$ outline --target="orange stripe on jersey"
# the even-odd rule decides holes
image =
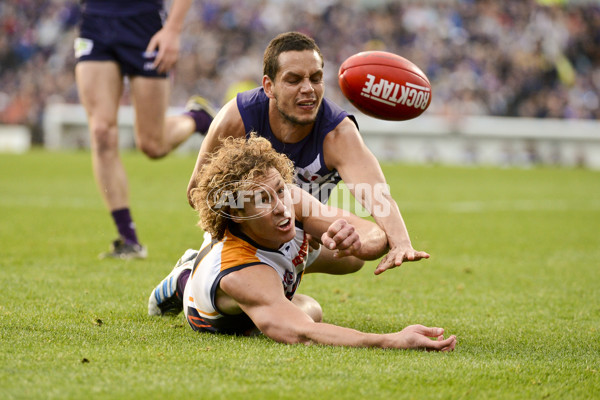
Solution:
[[[193,325],[199,328],[207,328],[212,326],[208,324],[204,320],[198,317],[190,316],[188,316],[188,321]]]
[[[216,312],[206,312],[198,309],[194,307],[198,313],[201,313],[208,316],[215,316],[219,315],[219,312],[215,311]],[[191,296],[189,296],[188,299],[190,303],[194,303],[194,298]]]
[[[196,309],[197,312],[209,316],[215,316],[219,315],[219,312],[215,311],[216,312],[206,312],[199,309]]]
[[[223,242],[223,247],[221,253],[221,263],[220,270],[223,271],[233,267],[251,263],[255,263],[260,262],[259,258],[256,256],[257,248],[232,234],[227,229],[226,233],[226,237]]]

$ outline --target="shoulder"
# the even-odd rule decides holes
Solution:
[[[245,102],[252,101],[261,101],[268,100],[268,98],[264,92],[264,88],[261,86],[256,87],[256,88],[239,92],[236,96],[239,102],[240,100]]]
[[[325,162],[328,168],[333,169],[338,169],[338,158],[355,150],[364,150],[366,147],[358,129],[358,127],[354,119],[350,117],[345,117],[325,138],[323,144],[323,149]]]
[[[243,137],[245,134],[244,124],[241,117],[240,111],[237,104],[236,99],[232,99],[223,106],[219,111],[211,124],[204,141],[210,144],[213,146],[218,147],[218,143],[223,139],[227,137]]]
[[[244,111],[246,108],[259,107],[269,103],[269,99],[264,92],[264,89],[261,87],[257,87],[257,88],[242,92],[238,93],[236,97],[236,103],[239,109]]]
[[[262,263],[258,257],[257,253],[258,249],[254,246],[246,241],[234,235],[227,231],[226,235],[222,242],[221,257],[221,271],[240,269],[247,266],[254,265]]]
[[[354,122],[358,129],[354,116],[349,113],[343,109],[338,105],[332,101],[324,97],[322,104],[322,110],[320,116],[320,123],[323,130],[327,133],[335,129],[342,122],[347,119],[349,119]]]
[[[259,256],[260,249],[242,238],[237,236],[228,230],[225,237],[221,242],[222,246],[220,258],[220,274],[221,278],[220,283],[220,287],[228,294],[238,300],[254,296],[254,290],[247,290],[252,287],[264,287],[266,283],[266,277],[274,283],[279,289],[281,284],[274,266],[269,265],[269,261]]]
[[[343,114],[346,116],[350,115],[349,113],[340,106],[333,101],[328,98],[324,97],[323,100],[323,106],[326,112],[330,114],[331,115],[338,115]]]

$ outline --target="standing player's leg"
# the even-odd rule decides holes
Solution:
[[[188,120],[192,119],[194,123],[194,131],[202,135],[206,134],[217,112],[207,100],[201,96],[197,95],[193,95],[189,99],[185,107],[185,112],[183,115],[175,117],[167,117],[167,123],[183,118]]]
[[[111,212],[121,238],[114,242],[112,251],[102,256],[124,258],[145,258],[146,250],[138,242],[134,227],[130,217],[128,201],[128,185],[125,170],[119,156],[117,116],[119,103],[123,88],[123,79],[118,65],[111,61],[84,61],[77,64],[75,70],[78,89],[81,102],[86,110],[91,138],[91,146],[93,170],[100,192],[107,207]]]
[[[169,91],[169,83],[166,77],[154,77],[134,76],[130,78],[130,85],[135,115],[135,130],[136,142],[139,149],[149,157],[154,159],[163,157],[190,135],[185,130],[176,131],[171,135],[165,134],[165,124],[166,112],[168,107]]]
[[[182,115],[166,117],[169,98],[169,82],[167,78],[136,76],[131,78],[131,88],[136,118],[135,122],[136,138],[138,146],[147,156],[154,159],[163,157],[184,141],[195,132],[205,133],[214,117],[214,110],[204,99],[200,98],[194,103],[197,109]]]

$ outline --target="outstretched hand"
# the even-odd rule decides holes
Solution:
[[[322,244],[327,248],[331,250],[335,250],[334,256],[339,258],[351,255],[358,251],[361,246],[360,238],[354,226],[343,219],[338,219],[331,224],[326,232],[321,237]]]
[[[410,349],[415,349],[431,351],[453,351],[456,344],[456,336],[452,335],[445,340],[443,335],[444,331],[442,328],[432,327],[432,328],[421,325],[412,325],[405,328],[401,331],[395,334],[400,342],[399,343],[398,348]]]
[[[392,247],[386,255],[382,258],[374,272],[377,276],[385,271],[399,266],[406,261],[418,261],[422,259],[427,259],[431,256],[423,251],[418,251],[412,248],[410,244],[409,245]]]

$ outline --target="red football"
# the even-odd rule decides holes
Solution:
[[[338,75],[340,88],[345,96],[361,111],[366,114],[379,119],[399,121],[407,120],[417,117],[425,111],[431,102],[431,85],[425,74],[412,62],[396,54],[380,51],[368,51],[356,54],[345,60],[340,67]]]

